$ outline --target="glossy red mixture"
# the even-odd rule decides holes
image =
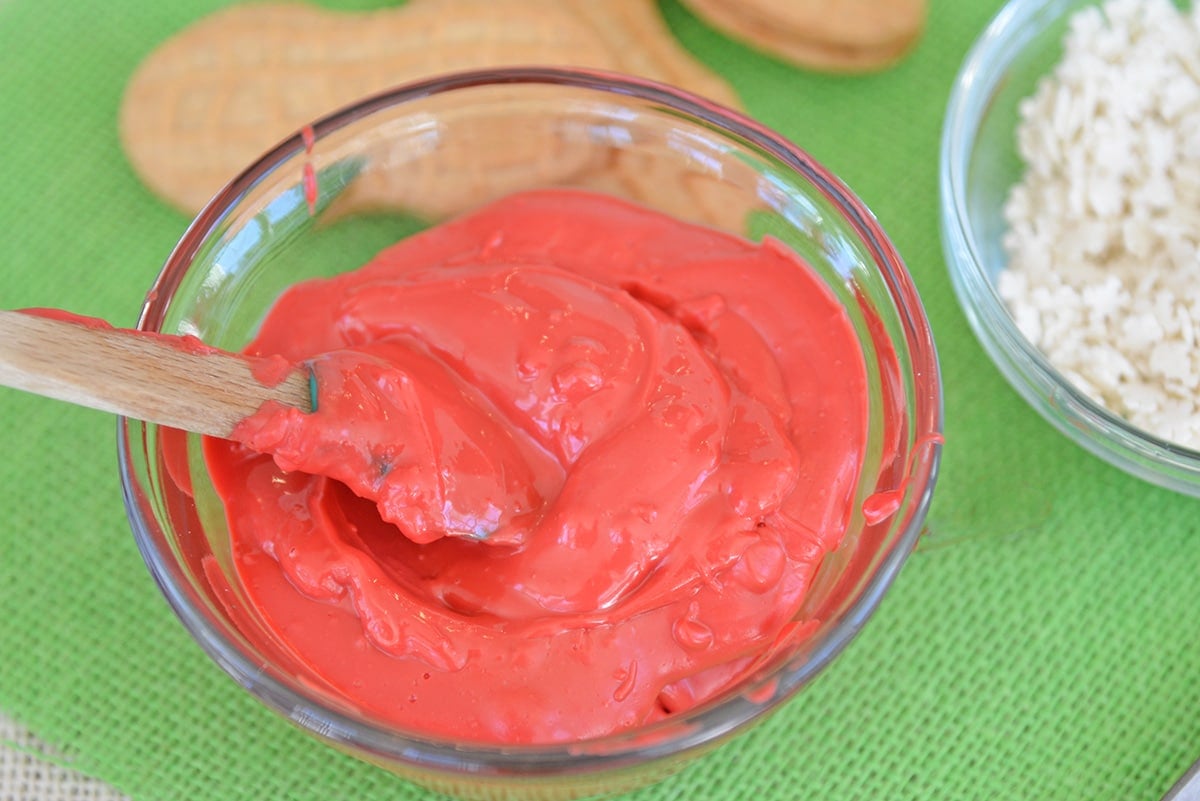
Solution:
[[[227,511],[237,572],[246,595],[281,643],[309,666],[310,678],[370,714],[404,727],[463,740],[515,743],[565,741],[616,732],[690,707],[727,687],[781,641],[811,624],[796,617],[817,566],[846,530],[866,437],[866,374],[854,331],[836,299],[794,254],[769,240],[759,246],[599,195],[559,190],[516,195],[392,246],[363,268],[293,287],[275,305],[249,351],[311,362],[319,383],[318,411],[311,415],[268,407],[239,426],[240,443],[206,442],[207,464]]]

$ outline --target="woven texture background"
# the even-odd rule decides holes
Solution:
[[[43,744],[27,730],[0,713],[0,801],[109,801],[128,801],[117,790],[97,779],[62,766],[55,754],[47,753]]]
[[[1000,4],[997,0],[934,0],[928,30],[918,50],[897,69],[872,77],[828,77],[794,69],[722,38],[670,0],[663,9],[683,44],[734,83],[752,114],[799,143],[845,179],[871,206],[904,254],[926,301],[940,348],[945,379],[948,447],[928,533],[866,630],[815,683],[766,724],[658,786],[633,794],[640,801],[675,799],[1137,799],[1158,798],[1200,751],[1200,502],[1151,488],[1097,461],[1053,431],[1010,390],[976,343],[952,296],[938,239],[936,174],[940,125],[949,87],[965,51]],[[146,572],[127,529],[118,486],[112,417],[0,390],[0,710],[35,733],[63,762],[140,800],[427,799],[430,794],[313,742],[256,704],[199,651],[173,617]],[[209,0],[170,3],[0,1],[0,307],[59,306],[131,325],[146,289],[187,221],[142,189],[119,150],[115,121],[123,83],[154,44],[218,4]]]

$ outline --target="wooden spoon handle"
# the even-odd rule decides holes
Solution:
[[[271,387],[257,380],[250,358],[206,347],[194,339],[115,329],[100,321],[83,318],[67,319],[0,310],[0,384],[76,404],[181,429],[227,438],[237,423],[259,409],[268,399],[311,411],[309,374],[301,369],[291,371],[283,381]]]

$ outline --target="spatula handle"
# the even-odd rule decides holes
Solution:
[[[249,358],[205,347],[196,339],[155,335],[112,328],[101,322],[82,318],[68,319],[0,310],[0,384],[107,412],[210,435],[227,438],[235,425],[270,399],[310,411],[310,391],[307,370],[292,370],[282,382],[269,386],[257,380]]]

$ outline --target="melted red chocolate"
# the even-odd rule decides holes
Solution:
[[[516,195],[397,244],[354,273],[293,286],[274,306],[249,352],[311,362],[320,390],[315,414],[268,407],[238,427],[240,443],[207,441],[206,462],[227,511],[238,576],[259,614],[320,682],[369,714],[403,727],[462,740],[513,743],[568,741],[622,730],[695,705],[731,685],[779,642],[807,625],[796,617],[815,571],[846,530],[868,430],[866,373],[854,330],[837,299],[795,254],[769,240],[758,245],[596,194],[558,190]]]

